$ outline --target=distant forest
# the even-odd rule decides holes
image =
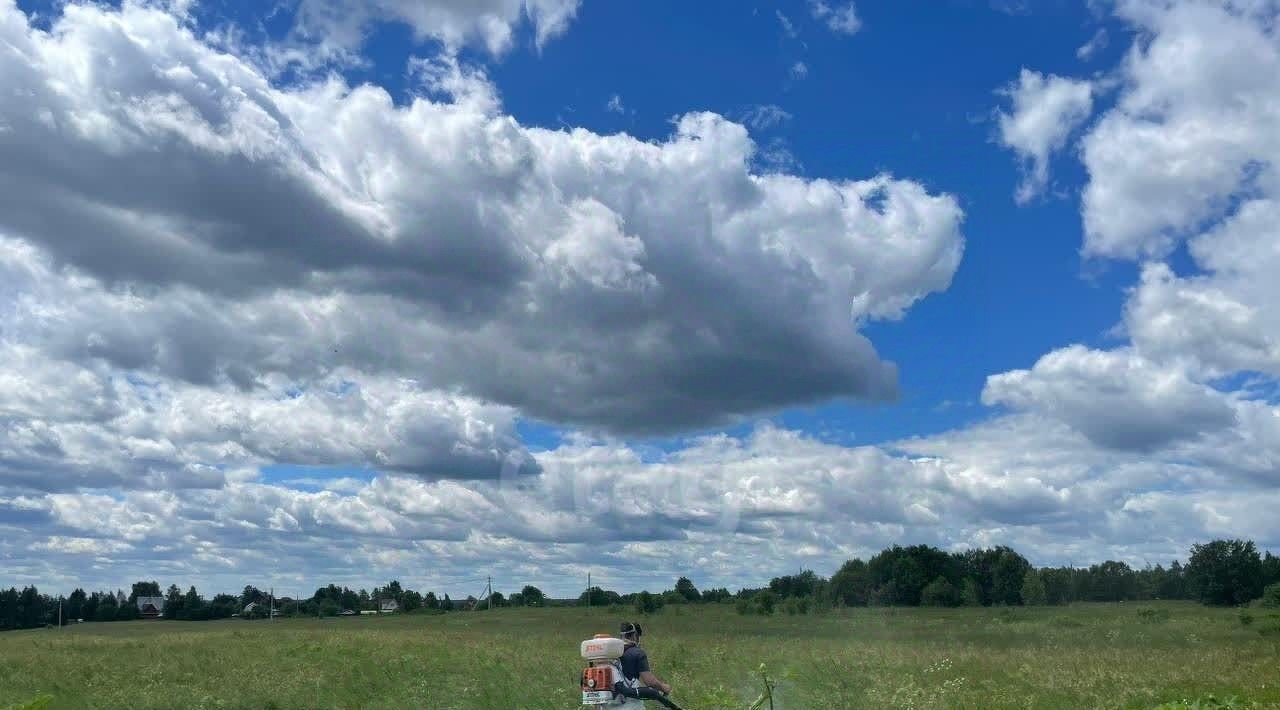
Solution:
[[[461,601],[403,588],[397,580],[369,591],[329,585],[318,589],[309,599],[275,598],[250,585],[237,594],[218,594],[206,600],[193,585],[185,592],[173,584],[164,593],[156,581],[136,581],[128,593],[77,589],[65,597],[42,594],[33,586],[0,590],[0,631],[92,621],[101,622],[143,618],[137,599],[163,597],[164,620],[207,620],[233,617],[266,618],[272,611],[285,616],[334,616],[380,610],[392,601],[398,613],[439,613],[519,606],[585,605],[634,607],[639,613],[652,613],[669,604],[730,603],[742,614],[805,613],[841,606],[1002,606],[1135,601],[1159,599],[1193,600],[1212,605],[1242,605],[1264,597],[1265,603],[1280,605],[1280,557],[1260,554],[1252,541],[1219,540],[1192,546],[1188,561],[1135,569],[1123,562],[1109,561],[1087,567],[1034,568],[1026,558],[1007,546],[950,553],[927,545],[893,546],[866,560],[850,559],[828,579],[809,571],[773,578],[766,587],[741,589],[734,594],[723,588],[700,591],[688,577],[681,577],[670,591],[622,593],[591,586],[575,600],[554,600],[532,585],[508,596],[496,592],[482,601],[471,597]]]

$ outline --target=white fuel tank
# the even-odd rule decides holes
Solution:
[[[625,649],[625,645],[622,639],[600,636],[581,642],[581,657],[589,661],[610,661],[621,657]]]

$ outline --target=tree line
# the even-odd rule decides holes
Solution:
[[[167,620],[198,621],[230,618],[263,619],[273,615],[323,617],[380,610],[383,602],[394,601],[396,612],[440,613],[477,608],[478,600],[474,597],[455,601],[447,594],[438,596],[433,592],[421,593],[404,587],[395,579],[383,587],[356,590],[331,584],[317,589],[310,598],[276,597],[249,584],[238,594],[219,594],[207,599],[193,585],[184,592],[175,584],[163,591],[157,581],[136,581],[127,595],[124,590],[87,592],[79,587],[65,597],[41,594],[35,586],[0,590],[0,631],[88,622],[128,621],[145,618],[137,600],[162,597],[162,618]],[[496,591],[480,608],[516,606],[545,606],[550,601],[538,587],[527,585],[507,597]]]
[[[1159,564],[1136,570],[1122,561],[1108,561],[1086,567],[1035,567],[1017,551],[1005,546],[950,553],[928,545],[892,546],[866,560],[847,560],[829,579],[808,570],[773,578],[766,587],[741,589],[734,595],[721,588],[700,593],[689,579],[682,576],[671,590],[624,595],[595,588],[584,593],[582,601],[590,594],[592,604],[633,604],[639,613],[650,613],[670,604],[732,601],[741,613],[771,614],[780,609],[794,614],[831,606],[1007,606],[1155,600],[1192,600],[1211,605],[1242,605],[1265,596],[1269,603],[1280,605],[1280,557],[1260,554],[1252,541],[1220,540],[1192,546],[1187,564],[1174,560],[1167,568]]]
[[[849,559],[828,580],[808,571],[772,579],[768,587],[739,592],[739,610],[771,613],[776,604],[790,599],[844,606],[970,606],[1068,604],[1075,602],[1113,602],[1163,599],[1197,601],[1211,605],[1240,605],[1261,598],[1268,589],[1280,596],[1280,556],[1260,555],[1253,541],[1218,540],[1191,546],[1188,561],[1135,569],[1120,561],[1108,561],[1086,567],[1033,567],[1027,559],[1007,546],[950,553],[925,545],[889,547],[867,560]]]
[[[688,577],[680,577],[672,590],[623,594],[596,586],[583,591],[575,603],[599,607],[632,606],[640,613],[652,613],[669,604],[732,603],[743,613],[805,612],[821,606],[976,606],[1057,604],[1171,599],[1194,600],[1213,605],[1240,605],[1265,596],[1280,600],[1280,557],[1260,554],[1252,540],[1219,540],[1191,547],[1188,561],[1135,569],[1123,562],[1109,561],[1087,567],[1036,567],[1009,546],[950,553],[928,545],[892,546],[866,560],[849,559],[828,579],[809,571],[772,578],[767,586],[731,592],[722,587],[700,591]],[[264,618],[273,612],[286,616],[329,616],[379,610],[384,602],[393,601],[399,612],[432,613],[517,606],[546,606],[558,603],[530,584],[507,596],[495,591],[480,604],[473,596],[461,601],[405,588],[396,580],[370,591],[327,585],[305,599],[275,597],[250,585],[237,594],[219,594],[206,599],[193,585],[184,592],[175,584],[163,591],[156,581],[138,581],[126,592],[73,590],[67,597],[43,595],[33,586],[0,590],[0,631],[90,621],[134,620],[143,617],[136,600],[163,596],[163,618],[174,620],[207,620],[233,617]]]

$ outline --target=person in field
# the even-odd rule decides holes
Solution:
[[[646,652],[639,645],[643,630],[639,624],[632,622],[622,622],[619,634],[625,643],[625,649],[620,660],[621,669],[626,682],[631,688],[647,687],[666,695],[671,693],[671,686],[657,677],[651,670]],[[649,693],[640,693],[641,697],[646,697]]]

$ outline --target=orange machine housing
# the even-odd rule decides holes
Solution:
[[[582,680],[582,688],[584,692],[595,691],[607,691],[612,692],[613,676],[613,671],[612,666],[594,666],[583,669]]]

